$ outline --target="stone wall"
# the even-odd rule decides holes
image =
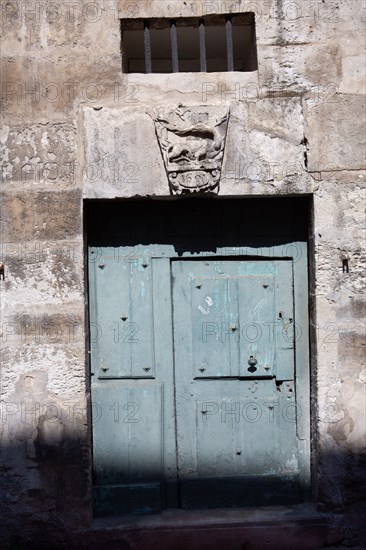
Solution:
[[[154,127],[154,110],[161,106],[228,105],[230,114],[219,196],[312,194],[314,203],[312,266],[312,413],[314,501],[325,511],[340,512],[357,510],[366,492],[365,464],[364,265],[365,115],[364,34],[365,12],[362,0],[299,2],[273,0],[266,2],[157,0],[132,2],[109,0],[90,2],[1,0],[2,105],[1,136],[1,259],[5,266],[4,279],[0,281],[1,315],[1,470],[4,492],[0,505],[7,527],[6,536],[15,542],[21,525],[25,534],[72,531],[91,525],[91,474],[86,347],[83,212],[83,199],[143,196],[170,197],[169,186]],[[120,18],[196,16],[227,12],[255,11],[259,71],[249,73],[121,74]]]

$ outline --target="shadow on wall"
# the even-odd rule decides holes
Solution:
[[[57,540],[63,540],[69,533],[90,525],[91,511],[89,458],[89,448],[84,438],[66,427],[64,422],[57,418],[47,419],[40,417],[36,428],[27,422],[19,425],[9,424],[9,443],[0,445],[0,473],[2,493],[0,505],[1,526],[0,535],[0,548],[11,549],[36,548],[59,548]]]
[[[177,550],[195,549],[204,550],[228,549],[237,550],[277,549],[279,539],[283,550],[294,548],[312,550],[342,544],[363,548],[366,541],[365,517],[366,507],[366,496],[365,456],[360,449],[337,454],[327,453],[322,456],[319,465],[319,498],[321,514],[308,507],[295,506],[290,509],[282,505],[279,489],[277,506],[250,508],[202,511],[167,510],[161,515],[137,516],[100,520],[91,525],[91,502],[89,494],[87,451],[85,441],[79,438],[66,436],[60,423],[55,423],[51,429],[41,424],[37,435],[32,441],[26,440],[1,447],[1,485],[3,490],[1,502],[2,532],[0,540],[0,548],[5,550],[48,550],[66,548],[97,550],[106,546],[111,550],[142,550],[146,549]],[[263,496],[264,486],[252,485],[251,490],[254,497]],[[334,513],[334,502],[338,502]]]

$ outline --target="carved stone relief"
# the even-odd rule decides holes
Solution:
[[[204,106],[186,107],[180,106],[171,109],[163,108],[156,112],[155,121],[155,128],[168,177],[171,194],[176,195],[191,193],[218,193],[229,114],[229,107]]]

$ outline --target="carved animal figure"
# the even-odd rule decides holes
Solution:
[[[179,129],[173,126],[167,129],[182,139],[173,144],[169,145],[167,151],[168,161],[171,163],[184,163],[195,162],[214,158],[218,155],[222,148],[222,137],[216,128],[210,128],[204,125],[200,124],[186,129]]]

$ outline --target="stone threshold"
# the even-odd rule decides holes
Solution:
[[[91,528],[85,534],[85,549],[96,550],[108,544],[108,550],[179,550],[291,550],[313,550],[327,547],[332,540],[331,531],[332,515],[317,512],[310,503],[292,506],[278,506],[254,508],[200,510],[188,510],[168,509],[158,515],[134,516],[95,519]]]

